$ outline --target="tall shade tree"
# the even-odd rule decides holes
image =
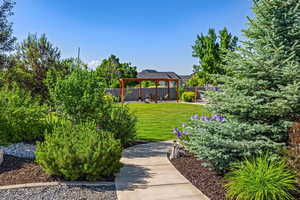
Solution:
[[[221,92],[215,93],[211,95],[211,101],[215,112],[232,117],[242,122],[261,124],[268,127],[266,134],[276,141],[284,141],[287,137],[287,131],[286,127],[289,123],[300,119],[300,13],[300,4],[299,0],[255,0],[253,10],[255,17],[249,19],[249,28],[244,31],[245,36],[249,39],[243,43],[243,47],[237,52],[228,54],[226,69],[230,72],[231,76],[223,76],[222,79],[225,83]]]
[[[103,60],[102,62],[96,69],[97,76],[105,83],[106,87],[119,87],[119,79],[122,78],[136,78],[137,74],[137,70],[136,67],[131,65],[131,63],[121,63],[119,59],[114,55],[112,55],[108,58]]]
[[[11,0],[0,0],[0,69],[6,68],[9,60],[8,57],[7,53],[12,51],[14,48],[14,44],[16,40],[16,39],[12,34],[13,30],[12,27],[12,23],[8,21],[8,17],[12,15],[14,15],[13,14],[12,10],[15,4],[15,2]]]
[[[18,45],[16,54],[17,62],[16,66],[11,70],[11,74],[13,74],[12,80],[19,82],[23,82],[23,86],[32,92],[33,95],[40,95],[45,101],[48,97],[48,91],[46,86],[44,82],[46,75],[49,70],[61,70],[62,66],[60,62],[60,52],[58,48],[53,46],[48,40],[45,34],[44,34],[39,37],[33,34],[29,34],[27,38],[22,42]]]
[[[194,72],[206,83],[212,83],[213,81],[212,76],[218,74],[225,74],[225,70],[223,66],[225,64],[225,60],[223,59],[226,55],[228,51],[232,51],[236,50],[238,38],[227,31],[229,30],[225,28],[220,31],[218,36],[214,29],[209,29],[207,35],[198,35],[194,45],[192,46],[193,50],[193,57],[199,58],[199,65],[194,65]]]

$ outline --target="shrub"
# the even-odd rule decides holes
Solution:
[[[106,130],[110,131],[115,134],[114,135],[115,138],[120,139],[122,145],[125,146],[127,145],[135,138],[136,134],[136,117],[130,111],[127,105],[117,105],[111,108],[110,114],[109,121],[106,122],[102,124],[105,131]]]
[[[94,120],[101,121],[106,120],[107,112],[106,108],[110,106],[108,104],[105,98],[104,88],[102,87],[101,83],[97,78],[96,74],[87,70],[78,68],[74,70],[71,74],[64,79],[58,80],[54,88],[51,92],[51,98],[59,112],[61,114],[75,122]]]
[[[42,139],[45,129],[49,126],[45,119],[47,115],[47,107],[44,105],[40,105],[38,100],[33,99],[29,93],[25,91],[18,88],[9,89],[5,88],[1,88],[0,93],[0,110],[1,114],[0,117],[0,144],[6,144],[20,142],[34,142],[35,140]]]
[[[105,94],[104,88],[94,72],[90,72],[82,69],[77,69],[64,79],[58,81],[51,95],[60,114],[76,123],[85,122],[92,120],[96,122],[98,128],[108,131],[113,133],[116,139],[120,139],[122,145],[125,145],[135,137],[136,132],[135,128],[136,120],[133,114],[129,110],[127,106],[122,105],[122,106],[114,104],[113,96]]]
[[[229,167],[231,163],[241,159],[247,157],[265,152],[267,150],[274,153],[281,145],[274,142],[267,137],[263,135],[266,127],[259,124],[253,124],[243,123],[233,120],[224,120],[225,118],[215,116],[214,118],[203,117],[200,119],[194,118],[188,123],[184,129],[189,135],[189,140],[186,144],[188,150],[196,154],[199,159],[207,161],[206,165],[211,165],[220,172],[226,171]]]
[[[295,178],[295,174],[286,167],[286,161],[282,159],[278,160],[270,160],[269,155],[264,155],[251,160],[246,160],[241,163],[234,164],[232,172],[227,173],[225,177],[228,182],[224,185],[227,190],[227,196],[231,199],[254,200],[283,200],[294,199],[290,192],[296,191],[295,185],[296,181]]]
[[[195,100],[196,96],[195,92],[184,92],[181,97],[183,101],[187,102],[191,102]]]
[[[120,160],[122,151],[120,143],[118,140],[114,139],[113,135],[109,132],[101,131],[96,130],[94,122],[88,122],[75,125],[67,121],[55,126],[52,134],[46,134],[45,141],[37,144],[36,157],[37,163],[42,167],[44,171],[52,175],[61,176],[68,180],[73,180],[84,179],[92,181],[112,176],[114,173],[118,172],[121,166]]]

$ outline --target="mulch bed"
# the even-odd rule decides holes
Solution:
[[[20,184],[30,183],[45,182],[60,181],[64,181],[64,179],[60,177],[52,176],[49,175],[44,172],[43,171],[39,165],[34,162],[34,160],[30,159],[16,157],[8,155],[4,155],[4,160],[2,164],[0,166],[0,186]],[[131,144],[126,147],[128,147],[140,144],[144,144],[148,142],[146,141],[136,141]],[[98,180],[100,181],[113,181],[115,177],[109,177],[106,179]]]
[[[52,176],[45,173],[38,164],[35,163],[34,160],[30,159],[14,157],[15,156],[4,155],[4,160],[2,164],[0,166],[0,186],[11,185],[19,184],[32,183],[45,182],[62,181],[66,181],[62,178],[57,176]],[[102,179],[97,181],[113,181],[115,177],[109,177],[106,179]],[[81,181],[85,181],[83,180],[78,180]]]
[[[184,176],[195,186],[208,197],[212,200],[225,200],[225,191],[223,187],[222,181],[222,177],[218,175],[217,174],[216,172],[207,167],[205,167],[201,165],[201,161],[198,160],[191,154],[186,155],[186,156],[174,159],[171,160],[171,162],[180,173]]]
[[[54,177],[47,174],[43,172],[41,168],[32,160],[31,159],[19,158],[13,156],[5,155],[4,156],[4,162],[1,164],[0,169],[0,186],[8,185],[21,184],[29,183],[44,182],[59,181],[63,180],[58,177]]]

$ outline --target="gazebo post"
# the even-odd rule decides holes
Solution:
[[[179,101],[179,82],[180,81],[176,80],[176,97],[178,103]]]
[[[142,95],[141,90],[141,79],[139,82],[139,100],[142,100],[142,96],[141,98]]]
[[[156,89],[155,90],[156,95],[155,96],[155,103],[157,103],[158,93],[158,86],[157,88],[158,84],[157,79],[155,82]]]
[[[168,93],[168,100],[170,100],[170,81],[167,81]]]
[[[120,102],[122,102],[122,79],[119,79],[120,86],[119,90]]]

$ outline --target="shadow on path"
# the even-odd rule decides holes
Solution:
[[[158,157],[165,156],[167,152],[167,149],[169,149],[171,145],[171,142],[169,141],[164,141],[162,142],[158,142],[143,144],[131,147],[125,150],[123,154],[123,158],[133,159],[136,158],[144,158],[155,157],[160,156]]]

